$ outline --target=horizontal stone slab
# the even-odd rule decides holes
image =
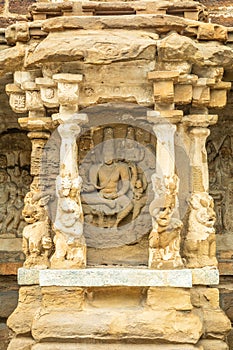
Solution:
[[[153,287],[174,287],[189,288],[193,285],[217,285],[219,282],[219,273],[217,269],[204,268],[196,269],[166,270],[154,270],[134,268],[119,268],[91,268],[71,270],[61,270],[53,269],[41,270],[20,268],[18,271],[18,283],[21,285],[33,285],[38,284],[42,286],[66,286],[89,287],[118,286]]]
[[[196,350],[200,349],[200,347],[187,344],[181,344],[177,345],[169,344],[113,344],[93,344],[61,343],[40,343],[42,344],[37,344],[32,347],[33,350],[49,350],[53,349],[60,350],[110,350],[108,349],[115,350]]]
[[[138,307],[134,308],[113,308],[110,306],[107,308],[89,308],[79,311],[68,308],[60,312],[56,310],[38,315],[34,318],[31,331],[35,340],[41,343],[53,339],[64,343],[71,340],[78,343],[86,340],[88,342],[113,342],[125,341],[139,343],[143,341],[147,341],[153,344],[166,343],[175,344],[180,343],[196,344],[200,338],[203,332],[202,318],[194,311],[189,311],[188,316],[183,312],[174,310],[153,310],[149,308]],[[51,350],[57,349],[54,346]],[[110,345],[109,349],[112,349]]]
[[[157,270],[141,269],[119,268],[86,268],[88,269],[72,270],[41,270],[39,274],[39,282],[41,286],[70,286],[91,287],[114,286],[139,286],[145,287],[147,286],[160,287],[164,286],[188,288],[192,286],[192,271],[187,269],[179,270]]]

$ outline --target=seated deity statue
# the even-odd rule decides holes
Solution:
[[[80,175],[83,180],[81,199],[86,224],[93,225],[96,227],[115,228],[121,227],[134,221],[138,218],[142,210],[146,205],[148,197],[147,190],[150,179],[150,174],[145,174],[147,165],[143,163],[145,156],[145,151],[136,140],[136,130],[131,126],[125,127],[125,137],[121,138],[119,136],[124,135],[124,131],[111,127],[106,127],[102,130],[98,130],[95,137],[95,141],[90,151],[82,161],[80,168]],[[102,140],[98,144],[97,140]]]
[[[82,198],[83,202],[91,207],[91,213],[99,216],[99,221],[102,221],[104,216],[116,216],[114,227],[117,227],[120,222],[129,214],[133,207],[132,202],[128,195],[130,188],[130,174],[128,165],[126,163],[115,161],[111,148],[104,153],[104,162],[100,165],[93,164],[89,170],[89,180],[88,184],[84,184]]]

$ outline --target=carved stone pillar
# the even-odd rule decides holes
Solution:
[[[156,156],[156,174],[162,177],[167,176],[173,176],[174,174],[175,161],[174,144],[174,135],[176,130],[176,126],[172,124],[168,123],[162,124],[156,124],[152,127],[157,139]]]
[[[188,230],[184,242],[184,256],[186,260],[186,266],[190,268],[194,268],[210,266],[216,267],[217,265],[216,253],[215,230],[214,226],[216,218],[214,210],[214,203],[212,197],[208,194],[209,186],[208,174],[207,155],[205,146],[206,140],[210,132],[207,126],[213,124],[217,121],[217,116],[205,115],[199,115],[194,118],[191,116],[187,116],[182,120],[185,124],[191,127],[189,134],[191,143],[190,146],[191,186],[190,184],[191,197],[189,201],[189,209]]]
[[[200,191],[201,192],[208,192],[209,183],[208,172],[207,155],[205,146],[206,140],[210,133],[209,129],[205,128],[197,127],[191,129],[190,134],[191,141],[190,154],[191,176],[191,191],[194,192]]]
[[[58,99],[60,106],[59,113],[52,117],[60,122],[58,130],[61,137],[60,158],[60,172],[56,181],[57,209],[55,221],[53,227],[55,234],[54,242],[55,244],[55,252],[51,259],[51,266],[54,268],[80,268],[86,266],[86,248],[85,239],[83,235],[83,214],[80,195],[82,180],[78,173],[78,161],[76,140],[81,131],[81,125],[88,120],[86,114],[78,114],[78,102],[79,88],[78,83],[82,80],[82,76],[69,74],[57,74],[52,77],[58,83]]]
[[[43,174],[43,163],[42,159],[45,145],[51,133],[44,131],[30,131],[28,135],[32,142],[31,165],[31,174],[33,177],[33,181],[30,187],[30,191],[26,196],[24,201],[25,205],[23,211],[23,216],[28,224],[23,231],[23,251],[27,257],[23,267],[44,268],[48,268],[50,265],[49,258],[51,254],[53,245],[52,240],[51,224],[48,212],[48,204],[52,194],[47,189],[45,178],[46,174]]]
[[[42,175],[43,171],[43,154],[44,148],[50,136],[50,133],[45,131],[31,131],[27,134],[30,139],[32,144],[31,161],[31,175],[34,176],[38,176]]]
[[[167,269],[181,267],[183,266],[182,260],[180,256],[180,232],[183,225],[179,218],[177,197],[179,185],[179,180],[175,172],[175,162],[174,137],[176,129],[176,125],[168,122],[166,118],[161,117],[160,113],[152,112],[148,113],[149,120],[153,122],[153,130],[157,138],[156,157],[156,173],[152,175],[152,181],[154,193],[154,199],[150,205],[150,213],[152,217],[152,225],[153,227],[149,237],[149,267]],[[169,115],[173,121],[177,121],[176,110],[172,116],[172,111],[170,111]]]
[[[43,160],[44,148],[50,136],[50,132],[53,128],[53,123],[50,117],[46,116],[44,106],[40,96],[39,89],[34,80],[41,74],[40,70],[34,70],[30,71],[14,72],[14,84],[7,84],[6,90],[10,97],[10,104],[13,110],[18,113],[24,113],[28,112],[28,116],[18,119],[20,126],[25,130],[29,131],[28,136],[31,140],[32,144],[31,161],[31,174],[33,177],[33,181],[30,187],[30,192],[27,193],[24,200],[25,204],[22,214],[28,224],[23,231],[23,251],[26,256],[24,266],[31,268],[46,268],[50,266],[49,258],[51,254],[53,244],[52,239],[51,225],[49,217],[47,205],[51,197],[46,185],[46,174],[44,173]]]

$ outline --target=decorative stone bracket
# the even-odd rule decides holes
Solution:
[[[153,71],[148,73],[148,79],[153,82],[154,93],[155,109],[160,110],[162,106],[166,104],[166,110],[170,104],[170,109],[174,108],[172,104],[185,105],[192,103],[192,107],[207,107],[212,108],[216,107],[220,108],[225,106],[227,101],[227,91],[231,89],[231,83],[219,81],[217,79],[205,78],[200,78],[194,74],[181,74],[177,71]]]

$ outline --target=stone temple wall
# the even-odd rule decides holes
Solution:
[[[207,142],[207,149],[209,162],[210,180],[210,192],[215,201],[215,208],[217,215],[216,231],[217,235],[217,248],[220,272],[220,302],[222,307],[233,322],[233,249],[233,226],[232,219],[233,215],[232,190],[230,183],[233,172],[233,142],[232,138],[233,120],[232,114],[233,102],[233,94],[230,90],[227,106],[220,110],[214,109],[212,114],[219,114],[219,123],[211,127],[211,135]],[[2,172],[6,172],[11,194],[16,186],[17,191],[16,195],[19,200],[21,193],[25,190],[22,180],[29,170],[29,164],[26,154],[23,154],[28,140],[26,135],[20,131],[16,116],[9,108],[7,96],[3,90],[6,84],[13,79],[9,74],[1,83],[1,98],[0,117],[1,123],[0,146],[0,167]],[[9,332],[5,325],[6,320],[16,306],[18,298],[18,288],[16,277],[18,267],[22,266],[24,256],[20,249],[22,240],[20,230],[15,233],[13,228],[14,220],[9,218],[9,229],[6,233],[1,226],[0,235],[0,350],[5,350],[8,342]],[[0,27],[4,28],[18,20],[27,18],[28,6],[35,2],[31,0],[6,0],[0,2]],[[233,8],[231,0],[200,0],[199,2],[206,6],[209,10],[211,22],[221,24],[229,27],[233,26]],[[150,304],[156,309],[157,305],[152,289]],[[218,302],[216,295],[209,296],[205,296],[213,304]],[[233,337],[230,333],[229,338],[230,349],[233,349]],[[187,306],[182,305],[180,309],[185,312],[189,310]],[[18,218],[17,227],[22,226],[21,218]],[[18,201],[18,205],[22,210],[22,198]],[[196,302],[197,297],[193,295],[193,306]],[[127,295],[121,298],[128,300],[129,291]],[[9,206],[6,211],[15,211]],[[4,47],[4,39],[2,39],[2,47]],[[99,296],[100,304],[103,300]],[[218,344],[216,340],[216,349],[218,349]],[[31,150],[29,145],[26,151]],[[46,287],[43,292],[46,296]],[[74,303],[71,299],[71,308]],[[7,146],[12,143],[12,148]],[[13,207],[17,204],[14,200]],[[12,141],[15,137],[18,141]],[[209,324],[210,330],[213,325]],[[212,292],[217,294],[217,290]],[[175,308],[180,308],[176,304]]]
[[[200,0],[200,4],[201,3],[207,7],[209,11],[209,16],[211,20],[211,22],[221,24],[229,27],[233,26],[233,5],[231,0]]]

